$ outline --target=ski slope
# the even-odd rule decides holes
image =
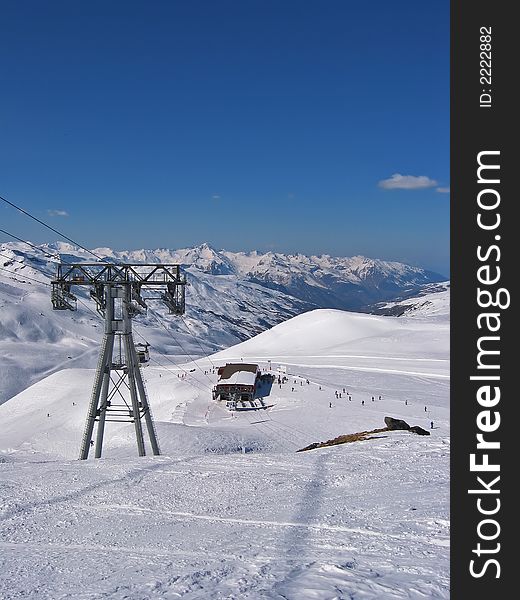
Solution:
[[[382,317],[332,310],[318,310],[299,315],[251,339],[195,363],[148,365],[143,369],[163,456],[137,459],[132,425],[107,424],[104,459],[76,461],[94,371],[74,368],[53,373],[0,406],[2,433],[0,445],[2,516],[0,522],[0,598],[167,598],[288,599],[449,598],[449,323],[447,293],[444,310],[415,310],[411,317]],[[213,368],[232,360],[257,361],[265,371],[286,370],[288,383],[273,385],[265,399],[269,410],[233,413],[211,400],[211,389],[217,379]],[[382,427],[387,414],[431,430],[431,436],[421,437],[405,432],[386,432],[366,441],[299,453],[297,449],[344,434]]]
[[[441,277],[409,265],[365,258],[308,257],[275,253],[233,253],[215,250],[206,243],[196,247],[177,250],[161,249],[151,250],[115,251],[109,248],[96,248],[93,253],[109,261],[181,263],[186,272],[189,284],[187,313],[181,318],[169,315],[161,301],[150,301],[148,314],[136,316],[133,329],[161,352],[189,357],[201,352],[212,353],[238,343],[308,310],[326,307],[368,310],[367,306],[386,299],[413,295],[431,287]],[[103,325],[87,289],[75,288],[74,293],[79,297],[78,310],[73,314],[52,310],[50,301],[51,281],[58,263],[90,262],[93,256],[82,248],[61,242],[39,246],[30,243],[11,242],[0,244],[0,354],[3,358],[0,381],[0,404],[51,373],[67,367],[95,368],[96,351]],[[24,360],[20,361],[19,343],[24,345]]]

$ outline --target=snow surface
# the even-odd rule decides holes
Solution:
[[[230,377],[221,377],[218,381],[219,384],[235,385],[239,385],[254,386],[256,380],[257,374],[249,371],[236,371],[228,376]]]
[[[445,320],[450,310],[450,281],[439,284],[435,284],[432,286],[425,286],[425,290],[419,296],[400,301],[385,303],[380,307],[384,310],[393,309],[397,312],[408,317],[437,317],[441,320]],[[429,287],[435,288],[433,292],[428,292]]]
[[[143,369],[163,456],[137,458],[132,425],[107,423],[104,459],[76,460],[93,378],[93,369],[56,370],[0,406],[2,429],[0,440],[0,598],[146,599],[151,598],[332,600],[449,598],[449,318],[446,306],[432,315],[418,309],[412,317],[383,317],[332,310],[312,311],[288,320],[251,339],[206,358],[182,364],[147,365]],[[256,361],[264,371],[286,366],[289,382],[262,390],[268,410],[232,413],[210,398],[217,376],[214,368],[232,360]],[[384,426],[384,416],[392,416],[431,430],[431,436],[420,437],[404,431],[377,434],[374,439],[301,453],[294,452],[310,443]],[[23,362],[22,344],[12,351],[13,364]]]
[[[95,253],[109,260],[141,262],[181,262],[188,276],[187,310],[182,319],[168,314],[165,306],[159,301],[150,301],[148,314],[135,318],[136,341],[148,340],[157,351],[170,355],[192,357],[228,348],[296,315],[317,308],[361,309],[368,304],[416,293],[438,277],[421,269],[399,263],[370,259],[364,257],[342,258],[323,256],[285,255],[278,253],[234,253],[214,250],[207,243],[193,248],[174,250],[169,249],[118,251],[107,248],[95,248]],[[97,348],[104,328],[86,289],[75,287],[74,292],[79,297],[78,310],[74,314],[52,310],[50,302],[50,280],[56,274],[56,262],[92,262],[92,256],[83,249],[61,242],[34,247],[22,242],[0,243],[0,354],[3,358],[0,382],[0,404],[49,374],[67,367],[95,368]],[[20,344],[24,347],[24,361],[18,360]]]

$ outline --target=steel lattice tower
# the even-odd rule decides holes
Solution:
[[[52,281],[51,301],[55,310],[75,310],[77,299],[71,291],[72,285],[90,286],[90,296],[96,300],[98,312],[104,317],[105,329],[89,405],[79,458],[87,459],[92,446],[95,425],[97,421],[95,458],[101,457],[106,422],[130,422],[134,424],[138,453],[140,457],[146,454],[142,423],[144,418],[152,453],[159,456],[160,450],[132,333],[132,317],[146,311],[146,300],[161,299],[168,307],[170,313],[179,315],[185,312],[185,277],[181,277],[179,265],[163,264],[131,264],[81,263],[58,265],[57,277]],[[148,294],[145,298],[141,293],[144,288]]]

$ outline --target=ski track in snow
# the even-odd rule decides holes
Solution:
[[[374,360],[414,361],[437,362],[449,363],[449,359],[420,358],[414,357],[392,357],[376,355],[339,354],[330,355],[324,354],[319,355],[311,355],[299,356],[299,358],[307,358],[305,359],[314,358],[324,359],[337,358],[358,358]],[[269,355],[265,356],[256,356],[256,360],[268,361],[266,360],[274,359],[279,362],[283,362],[288,359],[295,358],[291,356],[281,355]],[[240,360],[241,356],[233,356],[234,360]]]
[[[337,369],[357,371],[370,371],[393,374],[400,374],[412,376],[432,377],[433,378],[450,379],[449,375],[436,373],[422,372],[392,369],[388,369],[373,367],[349,366],[341,365],[319,364],[320,365],[295,362],[282,361],[286,364],[292,366],[296,366],[308,368],[320,368]]]
[[[340,600],[449,598],[449,382],[446,322],[431,321],[432,345],[425,345],[426,319],[419,329],[407,329],[398,349],[411,356],[377,355],[380,345],[373,328],[385,327],[381,317],[352,319],[359,335],[366,323],[368,337],[338,347],[337,328],[351,322],[336,311],[318,311],[322,333],[306,332],[309,313],[278,326],[290,342],[290,327],[301,348],[291,356],[277,328],[212,357],[212,364],[222,364],[233,355],[260,361],[263,368],[289,367],[288,382],[281,387],[275,383],[265,401],[272,407],[258,413],[231,413],[211,400],[210,390],[216,379],[207,359],[177,367],[146,366],[143,370],[164,455],[136,459],[132,425],[107,426],[104,459],[75,461],[94,371],[86,369],[68,369],[48,376],[0,407],[3,426],[0,447],[0,599],[152,600],[156,598],[194,600]],[[435,421],[430,437],[417,436],[404,431],[384,432],[369,440],[296,454],[295,449],[342,434],[382,427],[387,414],[427,428]],[[336,391],[347,388],[351,397],[335,398]],[[182,369],[189,372],[185,380],[178,377]]]
[[[34,482],[34,467],[29,463],[8,463],[9,481],[19,500],[1,518],[1,531],[12,535],[2,537],[3,564],[18,582],[25,572],[26,584],[39,579],[28,571],[45,574],[45,585],[5,597],[166,598],[362,598],[366,597],[419,598],[422,589],[427,597],[447,598],[447,565],[448,521],[432,508],[432,490],[448,499],[448,482],[441,484],[437,472],[428,486],[412,499],[398,487],[389,493],[385,473],[404,471],[409,484],[424,478],[408,465],[404,467],[390,440],[378,440],[390,453],[388,463],[373,462],[370,447],[342,448],[289,456],[283,454],[204,458],[196,457],[110,461],[85,469],[81,463],[40,463],[40,475]],[[422,473],[427,473],[438,457],[422,458]],[[90,580],[98,565],[101,575]],[[422,440],[414,439],[419,455]],[[38,489],[38,481],[46,481],[45,489]],[[223,509],[235,516],[222,517]],[[121,585],[121,568],[127,584]],[[153,498],[145,492],[154,489]],[[155,589],[146,588],[154,581]]]

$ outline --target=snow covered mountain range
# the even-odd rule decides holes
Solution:
[[[169,316],[161,303],[157,303],[148,314],[135,319],[136,342],[141,334],[159,351],[169,355],[199,355],[220,350],[247,339],[296,315],[318,308],[329,308],[371,312],[377,304],[416,296],[444,278],[440,275],[400,263],[358,257],[343,258],[272,253],[217,251],[206,243],[194,248],[118,251],[107,248],[95,248],[94,253],[108,261],[182,263],[188,279],[186,315],[181,319]],[[74,290],[82,301],[74,314],[51,310],[49,281],[55,272],[57,262],[92,262],[93,256],[78,247],[60,242],[44,245],[38,250],[20,242],[0,244],[0,347],[4,356],[3,375],[0,385],[0,403],[41,378],[65,366],[94,367],[102,328],[101,320],[93,313],[94,306],[86,290]],[[18,363],[10,358],[18,353],[20,341],[24,344],[26,367],[21,374]]]
[[[425,284],[444,281],[445,276],[401,263],[372,259],[361,256],[350,257],[308,256],[301,254],[289,255],[278,253],[240,252],[236,253],[223,250],[218,251],[206,243],[193,248],[175,250],[159,249],[116,252],[107,248],[97,248],[95,253],[108,259],[132,262],[179,262],[196,274],[200,273],[232,276],[244,282],[255,283],[269,289],[276,290],[309,304],[313,308],[331,308],[366,311],[373,303],[397,298],[405,295],[412,296]],[[61,252],[67,249],[61,245],[55,249]]]

